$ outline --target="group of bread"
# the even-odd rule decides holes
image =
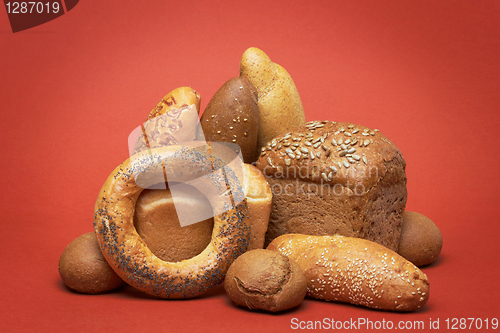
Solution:
[[[162,298],[193,298],[223,283],[228,297],[238,306],[274,312],[297,307],[306,296],[327,301],[344,302],[377,309],[396,311],[412,311],[423,307],[429,298],[429,280],[419,267],[433,263],[440,254],[443,242],[440,231],[430,219],[418,213],[405,211],[407,197],[405,161],[399,149],[378,130],[351,123],[330,121],[307,121],[297,89],[289,73],[258,48],[249,48],[243,53],[240,63],[240,75],[225,82],[212,98],[200,118],[200,94],[190,87],[177,88],[164,97],[149,114],[133,150],[133,156],[115,169],[103,185],[95,206],[94,231],[79,237],[64,249],[59,262],[59,272],[66,285],[77,292],[93,294],[111,291],[125,284]],[[214,204],[190,191],[171,191],[166,184],[162,189],[145,189],[137,185],[144,170],[155,171],[159,183],[166,171],[187,182],[194,177],[205,176],[217,187],[225,189],[217,197],[225,200],[224,213],[200,218],[198,223],[182,226],[176,212],[181,206],[188,211],[200,211]],[[244,163],[240,173],[228,169],[224,158],[214,158],[215,152],[224,151],[217,143],[234,144]],[[222,177],[213,177],[214,171],[222,171]],[[182,165],[187,161],[193,168]],[[241,188],[242,197],[235,188]]]

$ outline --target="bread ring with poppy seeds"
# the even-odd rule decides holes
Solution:
[[[149,294],[164,298],[176,299],[196,297],[221,283],[231,263],[247,249],[250,236],[250,226],[247,211],[247,203],[243,192],[237,175],[223,162],[212,155],[210,145],[194,148],[187,145],[177,145],[153,149],[133,156],[125,161],[112,172],[102,187],[95,206],[94,225],[98,241],[104,257],[119,276],[130,285]],[[155,256],[150,250],[134,228],[133,220],[136,201],[143,188],[138,185],[146,181],[152,184],[157,184],[166,181],[166,175],[170,176],[174,175],[177,181],[188,181],[205,176],[213,183],[209,187],[224,191],[218,197],[226,196],[231,200],[215,200],[211,201],[214,212],[220,211],[224,212],[215,216],[211,242],[198,256],[179,262],[165,262]],[[220,204],[224,207],[213,207]],[[218,173],[213,170],[223,171]]]

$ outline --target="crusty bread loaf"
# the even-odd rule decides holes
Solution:
[[[334,301],[345,302],[377,309],[396,311],[412,311],[422,307],[427,301],[429,297],[429,283],[426,275],[413,264],[396,253],[374,242],[357,238],[338,236],[313,236],[294,234],[279,236],[266,249],[277,251],[295,260],[304,271],[308,282],[308,296],[328,301]]]
[[[397,251],[400,235],[402,219],[407,197],[405,167],[405,162],[399,150],[388,138],[377,131],[366,127],[349,123],[317,121],[309,123],[273,140],[263,149],[256,166],[263,172],[271,186],[273,194],[273,201],[266,241],[266,245],[279,235],[290,233],[317,235],[331,235],[336,234],[367,239]]]

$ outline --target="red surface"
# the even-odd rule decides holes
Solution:
[[[0,332],[82,331],[243,332],[291,331],[292,317],[306,322],[328,318],[345,321],[358,318],[399,321],[423,320],[428,329],[429,319],[440,320],[440,328],[445,331],[447,318],[500,318],[498,217],[500,98],[500,1],[282,1],[269,4],[265,1],[217,1],[210,4],[186,1],[86,1],[81,1],[71,12],[43,25],[13,34],[5,11],[0,8],[0,92],[2,159],[0,174],[2,222],[0,267]],[[428,215],[441,229],[445,241],[440,260],[424,270],[431,282],[430,300],[422,311],[408,314],[391,313],[307,299],[297,310],[275,315],[247,311],[234,307],[220,288],[197,300],[179,301],[158,300],[130,289],[101,296],[78,295],[67,290],[61,282],[57,270],[59,256],[67,244],[81,234],[92,230],[93,206],[105,177],[127,157],[127,135],[138,126],[161,97],[178,86],[189,85],[201,92],[203,108],[219,87],[238,72],[239,59],[245,48],[256,45],[290,72],[301,94],[307,119],[349,121],[377,128],[395,142],[406,158],[409,195],[407,209]]]

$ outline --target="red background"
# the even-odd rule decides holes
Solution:
[[[0,9],[1,200],[0,265],[0,332],[55,331],[80,331],[247,332],[291,331],[291,317],[306,321],[327,318],[344,321],[361,317],[376,320],[405,321],[439,319],[442,330],[448,317],[500,318],[498,217],[500,98],[500,2],[496,1],[262,1],[214,1],[210,3],[187,1],[86,1],[60,18],[24,32],[12,33],[5,10]],[[392,313],[307,299],[296,310],[274,315],[235,308],[220,287],[199,299],[183,301],[161,301],[127,288],[119,292],[98,296],[78,295],[65,288],[58,275],[58,259],[65,246],[82,233],[92,231],[93,207],[102,183],[117,165],[128,157],[127,135],[141,123],[160,98],[173,89],[188,84],[201,93],[203,109],[216,91],[227,79],[238,75],[239,60],[245,48],[256,45],[291,73],[301,96],[307,120],[349,121],[379,129],[399,147],[407,161],[408,209],[426,214],[438,225],[445,240],[440,260],[424,270],[431,283],[430,300],[421,311],[407,314]]]

